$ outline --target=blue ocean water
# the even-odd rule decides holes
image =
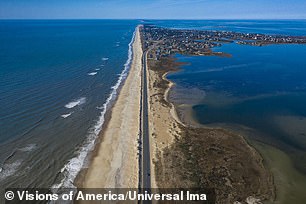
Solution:
[[[138,21],[100,20],[1,20],[0,25],[0,140],[0,183],[4,186],[37,186],[49,187],[54,184],[62,183],[69,186],[82,166],[88,150],[92,149],[94,141],[103,124],[106,105],[114,98],[119,85],[126,75],[132,54],[129,45]]]
[[[274,146],[284,151],[292,158],[295,167],[302,172],[306,173],[306,93],[306,45],[270,45],[258,47],[247,45],[240,45],[233,43],[224,44],[213,50],[229,53],[233,57],[203,56],[190,56],[176,55],[178,61],[186,62],[181,71],[169,74],[168,78],[176,83],[178,88],[174,88],[172,93],[180,96],[184,94],[188,96],[189,90],[198,89],[198,97],[202,100],[194,104],[194,96],[190,96],[190,102],[195,119],[202,124],[215,126],[234,127],[241,126],[250,128],[256,131],[256,139]],[[225,25],[226,30],[248,32],[252,31],[262,33],[277,34],[306,35],[305,20],[295,21],[231,21],[224,23],[224,21],[216,22],[215,26]],[[193,23],[198,27],[206,28],[208,24],[204,21]],[[174,98],[176,103],[187,103],[185,98],[182,102]]]

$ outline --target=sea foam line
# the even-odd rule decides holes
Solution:
[[[17,170],[18,172],[20,166],[23,164],[24,160],[19,159],[15,160],[15,156],[17,157],[22,154],[23,155],[31,152],[37,148],[37,145],[35,144],[29,144],[25,146],[15,149],[10,155],[6,157],[2,165],[0,163],[0,181],[1,181],[6,178],[15,175],[16,177]],[[19,154],[18,155],[18,156],[15,155]]]
[[[68,104],[65,105],[66,108],[70,109],[75,107],[76,106],[84,104],[86,102],[86,98],[84,97],[82,97],[75,100],[73,100],[73,101],[68,103]]]
[[[61,116],[62,118],[66,118],[70,116],[73,112],[71,112],[67,114],[62,114]]]
[[[123,81],[127,76],[132,60],[133,54],[132,45],[135,39],[136,29],[133,34],[132,38],[128,46],[128,58],[120,75],[115,85],[111,87],[111,91],[105,103],[103,104],[101,113],[96,123],[89,133],[85,141],[77,153],[77,156],[69,160],[67,164],[61,169],[61,173],[62,173],[64,177],[59,184],[54,184],[51,188],[72,188],[76,187],[73,184],[76,177],[80,171],[84,166],[88,153],[94,149],[95,143],[96,140],[105,120],[105,115],[112,101],[116,98],[118,89]]]
[[[97,74],[97,72],[92,72],[87,74],[90,76],[93,76]]]

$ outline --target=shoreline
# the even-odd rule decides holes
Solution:
[[[226,126],[219,124],[215,126],[208,126],[200,124],[192,114],[192,109],[193,104],[176,104],[168,99],[169,93],[176,84],[170,80],[165,77],[169,74],[176,71],[169,71],[163,75],[163,79],[169,81],[169,87],[165,92],[165,96],[167,100],[173,107],[175,112],[173,117],[182,124],[186,127],[203,128],[213,130],[219,129],[227,132],[235,134],[240,136],[253,151],[260,155],[262,164],[269,173],[273,189],[272,198],[273,201],[269,200],[265,200],[265,202],[270,203],[279,203],[279,204],[291,202],[298,203],[306,198],[300,189],[304,189],[306,186],[306,180],[305,176],[295,169],[293,165],[291,160],[285,152],[271,145],[258,141],[250,136],[252,130],[249,128],[244,126],[240,127],[236,127]],[[293,186],[287,183],[293,183],[296,185]],[[277,161],[280,157],[282,161]],[[279,169],[284,169],[284,171],[280,171]]]
[[[169,92],[175,83],[165,77],[168,73],[178,71],[181,64],[172,57],[157,62],[152,60],[148,63],[150,107],[150,130],[153,142],[151,144],[153,162],[155,174],[160,176],[156,178],[156,186],[163,188],[205,186],[217,187],[217,203],[222,202],[232,202],[237,197],[243,198],[242,202],[246,199],[259,199],[263,201],[274,200],[274,190],[271,175],[264,167],[262,158],[255,148],[249,144],[243,136],[234,134],[221,128],[210,128],[204,127],[198,124],[194,120],[187,124],[180,118],[177,106],[169,101]],[[224,183],[226,187],[217,185],[216,181],[210,182],[210,179],[205,179],[205,168],[214,168],[216,164],[217,170],[219,164],[221,169],[225,168],[231,173],[230,176],[220,176],[231,183]],[[206,138],[205,142],[208,149],[216,142],[214,137],[218,137],[218,151],[227,151],[224,155],[224,159],[227,159],[229,164],[224,164],[223,157],[218,155],[214,158],[203,158],[203,147],[198,148],[198,143],[202,143],[201,138]],[[242,165],[241,169],[237,171],[243,175],[231,171],[236,168],[234,164],[236,160]],[[255,183],[242,179],[249,176],[251,181],[255,180]],[[209,166],[203,164],[199,161],[204,159]],[[225,188],[231,188],[227,197]],[[194,182],[196,177],[198,181],[202,180],[203,183]],[[189,146],[187,151],[180,147]],[[232,148],[240,144],[238,149]],[[230,161],[227,157],[228,153],[231,157]],[[199,155],[191,158],[190,155]],[[190,137],[195,141],[190,142]],[[214,179],[219,180],[219,175]],[[239,155],[242,151],[245,155]],[[242,181],[244,188],[241,188]],[[251,184],[258,187],[251,187]],[[191,167],[189,162],[193,162]],[[197,154],[202,151],[202,154]],[[254,170],[247,170],[253,168]],[[237,196],[230,196],[232,194]]]
[[[266,169],[270,172],[272,179],[274,190],[274,201],[267,201],[267,204],[271,202],[279,204],[286,203],[301,203],[301,201],[306,199],[306,195],[300,190],[306,188],[306,179],[305,174],[301,173],[294,165],[293,161],[285,151],[281,149],[276,145],[275,146],[268,142],[262,141],[256,137],[262,134],[255,129],[243,125],[223,124],[205,125],[200,123],[193,115],[194,114],[192,108],[193,104],[183,104],[175,105],[175,101],[174,103],[175,109],[179,118],[187,126],[191,126],[196,128],[217,129],[221,129],[230,132],[234,134],[241,135],[248,145],[254,149],[260,155],[262,159],[262,163]],[[172,84],[176,84],[172,82]]]
[[[131,40],[128,46],[128,58],[124,65],[123,69],[119,75],[118,79],[115,84],[111,87],[111,91],[108,96],[105,103],[104,102],[103,107],[99,117],[91,132],[90,132],[80,148],[80,151],[78,151],[78,155],[69,160],[64,166],[60,172],[63,173],[64,177],[59,183],[53,184],[52,188],[71,187],[79,187],[84,181],[84,176],[87,173],[88,167],[91,163],[93,155],[95,155],[97,147],[101,142],[101,136],[100,136],[107,125],[109,120],[111,117],[112,109],[117,100],[118,97],[116,97],[120,92],[125,82],[130,69],[132,65],[133,52],[133,48],[132,44],[134,44],[137,27],[134,32]],[[78,165],[78,169],[75,169],[74,165]]]
[[[167,81],[169,83],[167,88],[164,93],[164,97],[165,101],[169,103],[171,105],[171,109],[170,112],[172,116],[176,121],[177,122],[185,127],[186,126],[189,124],[184,123],[179,116],[178,113],[176,105],[174,103],[170,102],[168,98],[171,90],[176,84],[170,80],[168,78],[167,80],[167,75],[171,73],[172,72],[176,72],[174,71],[170,71],[163,74],[162,79]]]
[[[118,93],[117,98],[110,110],[104,127],[99,134],[99,138],[94,150],[90,156],[88,168],[83,169],[75,183],[78,188],[114,188],[118,187],[131,188],[138,188],[138,167],[137,144],[139,129],[140,89],[141,91],[141,72],[142,64],[141,60],[142,54],[142,50],[140,41],[139,26],[136,28],[134,41],[132,45],[133,54],[130,69],[127,76]]]

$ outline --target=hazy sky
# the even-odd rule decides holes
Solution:
[[[121,18],[138,19],[143,18],[156,19],[293,19],[306,19],[306,0],[0,0],[0,18],[17,18],[21,19],[26,18],[35,19],[44,18],[54,18],[59,19],[68,18],[70,19],[75,18],[79,19],[88,18]]]

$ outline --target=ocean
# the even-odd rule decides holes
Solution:
[[[86,154],[93,149],[95,140],[104,122],[105,113],[116,96],[117,91],[128,72],[132,56],[131,44],[138,21],[126,20],[0,20],[0,138],[0,187],[72,187],[76,175],[86,163]]]

